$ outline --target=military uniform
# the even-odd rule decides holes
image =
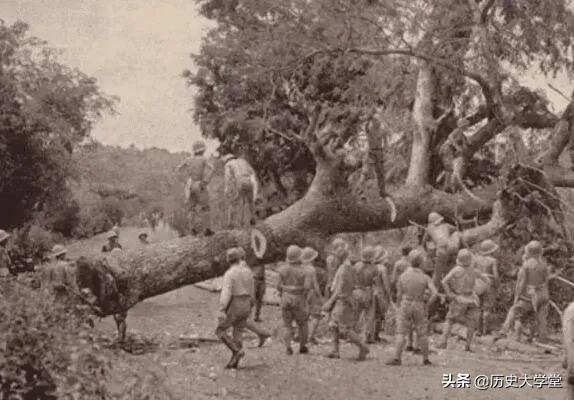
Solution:
[[[284,339],[288,355],[292,353],[291,344],[293,337],[292,325],[294,321],[298,328],[299,334],[300,352],[307,352],[308,326],[309,313],[307,301],[307,295],[311,287],[311,281],[308,274],[300,261],[301,257],[302,249],[296,246],[290,246],[287,250],[287,263],[280,267],[278,277],[278,290],[281,296],[281,307],[284,330]]]
[[[377,307],[375,293],[383,293],[384,291],[380,272],[376,264],[372,263],[376,257],[374,248],[368,246],[363,251],[362,260],[353,266],[355,277],[355,286],[353,292],[354,301],[356,308],[356,330],[368,341],[374,341],[374,337]]]
[[[232,357],[227,366],[229,368],[236,368],[240,359],[244,354],[242,351],[242,334],[250,315],[254,297],[254,286],[253,275],[250,269],[245,263],[241,263],[237,249],[232,249],[237,253],[228,253],[228,259],[233,264],[226,272],[223,277],[222,289],[220,296],[220,311],[221,313],[216,330],[216,334],[233,353]],[[233,328],[232,338],[226,333],[229,328]]]
[[[225,157],[224,178],[224,186],[225,196],[228,202],[227,207],[228,211],[227,218],[229,228],[248,228],[254,219],[255,213],[255,207],[254,203],[257,196],[258,184],[255,172],[251,166],[245,159],[234,157],[230,155]]]
[[[123,250],[121,249],[123,249],[121,245],[117,242],[109,242],[102,247],[102,252],[111,252],[115,249]]]
[[[430,364],[428,357],[429,353],[428,338],[428,319],[426,307],[427,292],[436,293],[437,291],[430,277],[423,272],[419,267],[415,268],[409,267],[399,278],[397,285],[397,289],[400,303],[397,315],[397,336],[394,360],[389,364],[396,365],[400,364],[403,349],[406,337],[412,334],[413,330],[417,335],[417,339],[423,355],[424,364]]]
[[[515,295],[515,301],[509,312],[502,329],[505,333],[511,330],[517,318],[521,318],[530,313],[534,313],[536,320],[539,339],[544,340],[547,336],[547,319],[549,304],[549,291],[548,284],[550,271],[548,266],[540,257],[537,252],[536,254],[528,254],[518,274]]]
[[[477,280],[474,290],[478,297],[481,316],[479,322],[482,333],[484,334],[488,333],[490,320],[497,296],[498,272],[497,259],[487,254],[493,253],[498,247],[494,242],[487,240],[482,243],[479,250],[482,254],[475,257],[475,268],[487,278],[486,282],[482,280]]]
[[[310,282],[310,289],[307,296],[307,303],[310,319],[309,340],[313,343],[317,344],[315,336],[321,318],[322,306],[323,301],[322,296],[322,292],[318,277],[323,272],[321,268],[317,268],[313,263],[319,253],[312,248],[308,247],[302,251],[302,262],[307,274],[307,277]],[[324,272],[321,276],[325,276]]]
[[[178,171],[183,171],[188,177],[184,191],[186,203],[189,209],[192,231],[197,233],[210,230],[210,206],[209,195],[207,189],[207,185],[211,179],[214,169],[210,162],[203,155],[205,148],[204,142],[196,142],[193,147],[193,156],[186,159],[178,166]]]

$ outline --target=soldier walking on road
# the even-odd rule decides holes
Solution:
[[[271,336],[267,331],[259,326],[249,319],[248,319],[246,323],[246,329],[254,333],[258,336],[259,342],[258,347],[262,347],[267,339]],[[255,293],[254,297],[254,302],[256,313],[257,311],[257,295],[261,296],[261,303],[263,302],[263,298],[265,293],[265,285],[263,288],[263,294],[257,293],[258,287],[257,289],[258,281],[256,274],[258,273],[256,269],[258,266],[256,267],[251,267],[252,274],[255,269],[256,271],[254,274],[254,289]],[[238,249],[240,256],[241,263],[247,265],[245,260],[246,256],[245,250],[240,247]]]
[[[478,296],[473,292],[478,278],[488,283],[488,279],[474,268],[473,263],[473,254],[467,249],[461,249],[458,253],[455,266],[442,281],[442,284],[447,297],[450,301],[445,330],[442,340],[438,347],[446,350],[448,340],[455,322],[463,323],[467,329],[465,351],[471,351],[471,345],[475,330],[478,324],[479,312]]]
[[[214,171],[214,168],[204,155],[206,148],[204,141],[196,141],[192,146],[193,156],[186,159],[178,166],[177,171],[179,172],[183,171],[188,177],[185,188],[185,202],[188,207],[188,215],[192,234],[196,235],[203,232],[207,236],[212,234],[210,223],[210,201],[207,186],[211,179]]]
[[[107,234],[108,243],[103,246],[102,248],[102,252],[112,252],[112,250],[116,249],[116,248],[121,250],[123,248],[122,247],[118,241],[118,234],[116,231],[112,230]]]
[[[428,319],[427,310],[425,304],[425,293],[430,290],[431,297],[439,295],[431,278],[422,271],[422,267],[425,261],[422,253],[414,249],[409,257],[410,261],[410,266],[399,278],[397,285],[397,299],[400,305],[397,316],[397,331],[395,352],[393,360],[389,361],[387,365],[401,365],[401,357],[407,336],[412,334],[412,331],[416,331],[418,342],[422,352],[424,365],[431,365],[429,358],[428,327]]]
[[[311,288],[308,293],[307,298],[310,322],[309,325],[309,341],[314,344],[318,344],[315,337],[318,326],[321,319],[321,308],[324,301],[323,300],[321,289],[319,284],[318,273],[321,269],[316,267],[313,263],[319,253],[314,249],[310,247],[303,248],[302,257],[302,263],[311,282]]]
[[[281,306],[284,329],[284,338],[286,349],[288,355],[294,354],[291,345],[293,336],[292,325],[294,321],[297,324],[299,336],[299,352],[303,354],[308,353],[307,343],[308,339],[308,324],[309,314],[307,304],[307,296],[311,288],[311,280],[306,270],[301,263],[302,253],[302,249],[294,244],[288,247],[286,254],[286,264],[281,267],[279,271],[278,291],[281,297]]]
[[[356,319],[356,328],[362,339],[373,344],[376,319],[376,300],[375,293],[384,293],[383,281],[376,264],[375,260],[379,258],[382,247],[377,249],[372,246],[366,246],[361,253],[361,260],[353,266],[355,277],[355,287],[353,291],[353,296],[356,307],[355,315]]]
[[[545,341],[547,337],[547,319],[549,304],[549,290],[548,286],[550,274],[550,269],[542,258],[542,247],[540,242],[536,241],[530,241],[525,248],[525,255],[523,259],[523,264],[518,273],[514,299],[514,304],[510,309],[501,331],[497,338],[504,336],[512,329],[517,318],[521,318],[529,313],[534,313],[539,341]]]
[[[479,299],[480,312],[479,327],[480,334],[485,335],[491,332],[491,319],[492,313],[496,300],[499,283],[499,277],[497,261],[492,255],[498,250],[498,245],[491,240],[484,240],[479,247],[479,255],[475,255],[475,266],[479,272],[488,278],[488,283],[482,280],[476,281],[475,292]]]
[[[220,306],[218,318],[218,325],[216,329],[216,336],[232,351],[232,357],[225,368],[237,368],[240,360],[245,354],[242,349],[242,334],[248,319],[251,313],[251,309],[253,304],[254,292],[253,276],[251,271],[245,263],[241,263],[240,252],[238,248],[232,248],[227,251],[226,256],[227,262],[232,266],[224,273],[222,288],[220,298]],[[229,328],[233,329],[232,338],[227,332]]]
[[[340,338],[345,335],[349,340],[359,348],[358,360],[361,361],[365,360],[369,350],[366,345],[355,332],[355,324],[356,320],[355,315],[356,309],[353,298],[353,292],[355,285],[355,277],[353,269],[351,265],[348,261],[349,254],[347,248],[341,248],[338,253],[338,257],[343,260],[334,278],[332,289],[332,295],[323,307],[323,312],[331,312],[331,318],[329,322],[329,326],[333,335],[333,342],[334,346],[333,351],[327,356],[330,358],[340,358]]]

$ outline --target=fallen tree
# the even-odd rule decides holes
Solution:
[[[227,267],[223,256],[229,247],[240,246],[247,250],[249,264],[270,263],[281,259],[288,244],[309,245],[322,250],[328,238],[336,233],[386,230],[426,223],[429,212],[436,211],[453,221],[472,216],[482,223],[461,232],[462,243],[467,246],[496,234],[530,212],[533,203],[540,204],[533,216],[560,220],[554,186],[574,187],[574,172],[561,167],[557,161],[565,148],[574,146],[574,107],[571,103],[560,118],[549,111],[542,96],[515,83],[505,86],[508,75],[494,50],[509,51],[501,43],[514,47],[515,38],[493,38],[497,13],[510,11],[491,1],[459,2],[455,5],[438,3],[413,16],[410,2],[399,2],[393,12],[372,1],[361,10],[348,1],[352,15],[314,2],[299,2],[313,18],[299,19],[306,12],[292,12],[289,5],[272,2],[251,2],[218,10],[219,5],[204,0],[224,34],[210,37],[196,60],[201,66],[201,73],[189,75],[190,82],[201,88],[196,116],[209,133],[223,141],[229,136],[257,131],[249,145],[258,146],[260,141],[273,148],[301,146],[312,155],[315,165],[314,178],[304,196],[289,207],[254,226],[266,239],[267,249],[259,258],[253,253],[250,230],[222,230],[207,238],[186,237],[121,254],[115,259],[82,258],[76,261],[78,284],[91,292],[100,315],[123,314],[141,300],[223,274]],[[484,157],[474,157],[492,140],[508,129],[554,129],[551,140],[544,143],[540,157],[532,157],[523,150],[513,161],[497,167],[490,182],[471,166],[488,164]],[[380,132],[385,117],[409,109],[413,124],[408,129],[409,163],[401,185],[391,190],[384,177],[390,161],[383,158],[395,149],[379,145],[389,136]],[[395,42],[384,39],[385,48],[374,48],[370,36],[382,33],[364,22],[374,13],[386,22],[413,19],[426,30],[416,33],[417,42],[402,49],[392,46],[405,41],[402,29],[389,33],[399,39]],[[359,196],[352,178],[364,165],[349,155],[347,143],[361,131],[367,134],[369,150],[365,159],[373,171],[372,178],[363,181]],[[369,71],[379,78],[387,67],[417,81],[412,89],[393,76],[384,78],[390,83],[389,94],[370,88]],[[333,31],[319,41],[305,36],[309,25],[317,24],[316,33],[335,27],[366,29],[365,36],[343,42],[341,38],[353,36]],[[275,29],[275,22],[284,28],[285,41],[271,38],[265,33]],[[466,116],[469,93],[473,100],[483,103]],[[394,109],[391,97],[410,97]],[[408,69],[396,61],[399,56],[411,60]],[[536,31],[540,41],[548,44],[545,31]],[[332,24],[330,18],[344,18],[346,23]],[[567,64],[564,60],[553,60],[557,68]],[[521,23],[528,24],[533,18],[520,16]],[[524,54],[543,50],[525,47]],[[559,21],[560,29],[570,28],[567,22]],[[544,9],[534,8],[531,13],[542,13]],[[403,90],[409,95],[395,96]],[[454,31],[451,26],[466,27]],[[470,176],[474,184],[464,182]],[[307,47],[314,50],[300,54]]]

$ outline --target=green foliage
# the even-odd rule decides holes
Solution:
[[[72,153],[74,147],[88,135],[95,120],[112,107],[112,100],[101,94],[94,79],[58,63],[55,52],[42,41],[28,35],[28,25],[18,22],[10,26],[0,21],[0,195],[2,199],[2,212],[0,216],[0,226],[7,228],[16,226],[32,218],[35,212],[41,211],[47,198],[57,193],[64,193],[67,178],[73,174]]]
[[[40,263],[48,256],[51,251],[53,246],[58,242],[58,237],[53,233],[37,225],[28,225],[13,231],[10,241],[11,247],[10,251],[17,259],[32,258],[36,263]]]

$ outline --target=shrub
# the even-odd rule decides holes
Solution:
[[[32,258],[37,262],[41,262],[51,250],[58,238],[57,236],[41,227],[36,225],[30,225],[14,231],[11,242],[11,253],[19,258]]]

